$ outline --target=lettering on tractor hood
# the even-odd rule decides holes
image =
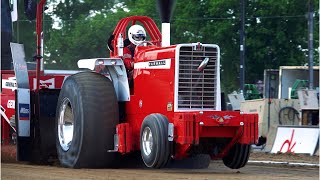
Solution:
[[[138,62],[134,64],[134,69],[170,69],[171,64],[171,60],[169,57],[168,59],[164,59],[156,60],[145,62]]]
[[[166,65],[166,61],[164,60],[161,60],[157,61],[153,61],[149,62],[149,66],[157,66]]]

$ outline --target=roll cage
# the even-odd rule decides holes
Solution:
[[[157,46],[161,46],[161,40],[162,38],[161,33],[152,19],[146,16],[129,16],[131,17],[124,18],[120,20],[111,36],[108,41],[108,46],[110,50],[110,57],[114,57],[118,55],[118,49],[113,47],[117,47],[118,42],[117,41],[120,34],[122,34],[123,39],[127,39],[126,35],[127,35],[126,31],[127,27],[131,21],[131,25],[133,25],[139,22],[142,24],[149,35],[151,39],[150,41],[155,45]],[[126,46],[127,42],[124,42],[125,46]]]

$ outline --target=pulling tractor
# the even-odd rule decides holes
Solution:
[[[18,86],[16,98],[17,150],[17,159],[22,160],[45,159],[56,153],[61,165],[70,168],[82,168],[109,167],[113,165],[119,156],[136,152],[141,152],[141,158],[146,166],[152,168],[164,168],[171,159],[182,159],[198,154],[208,154],[212,159],[221,158],[226,166],[233,169],[237,169],[246,165],[249,157],[251,144],[256,144],[258,137],[258,115],[232,111],[222,111],[221,106],[220,75],[220,50],[218,45],[213,44],[191,43],[170,45],[170,26],[168,18],[163,18],[162,35],[153,20],[145,16],[132,16],[120,20],[108,42],[110,53],[110,58],[83,59],[78,61],[78,67],[88,69],[73,73],[66,73],[62,87],[53,89],[40,88],[40,80],[44,74],[40,69],[41,56],[37,50],[36,89],[23,88],[18,83],[28,79],[21,74],[28,76],[22,62],[18,62],[18,58],[13,56]],[[135,24],[143,25],[146,30],[149,40],[135,47],[134,56],[134,67],[132,81],[128,81],[127,71],[122,60],[124,46],[126,46],[127,31],[128,27]],[[37,46],[41,46],[41,20],[45,0],[41,0],[37,7]],[[161,5],[166,9],[170,8]],[[12,48],[14,54],[15,48]]]

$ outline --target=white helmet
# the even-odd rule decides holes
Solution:
[[[143,27],[139,25],[134,25],[130,27],[128,31],[128,36],[130,41],[135,45],[137,45],[143,42],[144,40],[145,42],[146,37],[146,33]]]

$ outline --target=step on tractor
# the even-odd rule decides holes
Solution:
[[[110,54],[109,58],[82,59],[78,61],[79,71],[41,71],[41,57],[39,47],[37,51],[37,70],[33,73],[28,72],[24,60],[22,45],[11,44],[17,85],[15,106],[16,112],[17,144],[17,159],[23,161],[48,160],[49,157],[57,156],[62,166],[72,168],[85,168],[112,167],[122,157],[136,152],[140,153],[145,166],[152,168],[163,168],[171,161],[175,159],[182,159],[201,154],[207,154],[213,159],[222,159],[224,164],[229,168],[236,169],[244,167],[248,161],[251,144],[257,143],[258,135],[258,114],[247,114],[237,111],[223,111],[222,98],[220,87],[220,49],[218,45],[198,42],[170,45],[170,14],[172,1],[158,1],[162,10],[162,35],[153,20],[145,16],[133,16],[121,19],[117,25],[108,43]],[[134,68],[131,72],[127,71],[123,61],[123,49],[126,45],[127,33],[128,28],[135,24],[140,24],[146,29],[148,39],[134,48]],[[41,25],[44,0],[37,3],[37,45],[41,48]],[[61,83],[52,88],[43,85],[43,80],[47,77],[60,79]],[[132,78],[128,78],[128,73],[132,73]]]

